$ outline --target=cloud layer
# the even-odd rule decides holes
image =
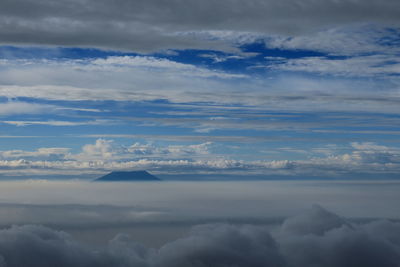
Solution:
[[[397,1],[379,1],[375,0],[361,1],[353,1],[347,0],[335,1],[331,0],[322,2],[308,0],[300,2],[291,0],[277,1],[248,0],[244,3],[233,0],[213,1],[187,1],[183,4],[179,0],[167,1],[134,1],[120,0],[116,3],[111,4],[106,1],[75,1],[71,0],[55,3],[47,0],[33,1],[19,1],[2,1],[0,8],[2,17],[0,21],[0,39],[7,44],[32,44],[64,46],[81,46],[131,50],[145,52],[173,48],[212,48],[229,50],[229,46],[223,43],[196,38],[192,33],[204,31],[222,31],[289,34],[295,35],[326,27],[344,24],[361,23],[379,23],[395,25],[399,25],[398,15],[400,7]]]
[[[129,236],[120,234],[110,241],[106,248],[97,251],[76,242],[66,233],[39,226],[29,225],[12,227],[0,230],[0,267],[71,266],[104,266],[135,267],[145,266],[174,267],[221,267],[225,266],[250,267],[272,266],[279,267],[311,266],[348,267],[370,266],[397,267],[400,261],[400,226],[399,222],[381,221],[374,221],[367,223],[353,223],[315,205],[311,210],[297,216],[285,220],[281,226],[272,232],[268,231],[264,226],[217,224],[195,226],[188,235],[180,239],[172,241],[157,249],[148,248],[136,242]]]
[[[400,149],[396,147],[390,147],[370,142],[353,142],[347,148],[340,150],[335,145],[313,148],[312,152],[284,147],[280,150],[309,155],[309,159],[295,160],[252,160],[230,159],[229,155],[217,152],[222,146],[209,142],[185,145],[172,145],[162,146],[149,143],[134,143],[130,145],[123,145],[107,139],[97,139],[94,144],[85,144],[79,153],[72,153],[69,148],[56,147],[40,148],[36,151],[14,150],[0,151],[0,172],[6,176],[49,175],[59,174],[72,175],[83,178],[80,174],[100,174],[107,171],[120,170],[144,169],[163,174],[187,175],[206,174],[226,175],[231,174],[246,176],[247,175],[261,175],[265,177],[276,175],[308,177],[331,178],[359,178],[366,174],[381,178],[392,175],[396,175],[400,170]]]
[[[87,108],[84,101],[133,101],[131,102],[166,100],[172,103],[195,103],[248,106],[276,111],[338,111],[388,113],[398,113],[398,77],[393,75],[399,73],[397,56],[388,55],[372,55],[343,59],[330,59],[323,57],[306,57],[281,60],[261,60],[256,67],[279,71],[268,75],[256,76],[244,72],[240,74],[208,67],[179,63],[171,60],[147,56],[112,56],[102,59],[59,60],[58,59],[44,60],[31,59],[7,60],[0,61],[0,97],[11,99],[16,98],[58,101],[81,101],[82,109]],[[21,112],[36,112],[53,109],[50,105],[35,106],[20,102],[2,104],[0,110],[9,111],[11,105],[19,105]],[[315,79],[311,77],[297,75],[296,72],[307,72],[327,75],[340,76],[335,78]],[[385,80],[354,80],[347,77],[385,77]],[[292,72],[282,76],[282,71]]]

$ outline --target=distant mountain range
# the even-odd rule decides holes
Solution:
[[[144,170],[140,170],[142,171],[115,171],[94,180],[96,182],[103,182],[111,181],[109,182],[116,181],[120,182],[127,181],[125,182],[132,181],[162,181],[159,178],[151,174]]]

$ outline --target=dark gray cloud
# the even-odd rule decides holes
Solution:
[[[277,238],[282,249],[282,253],[286,256],[290,266],[330,266],[334,267],[345,266],[397,266],[400,262],[400,249],[397,234],[400,228],[400,224],[387,221],[380,221],[364,224],[353,224],[338,216],[329,212],[318,206],[314,206],[312,210],[305,214],[287,220],[284,224]],[[392,229],[394,238],[390,238],[387,234],[388,229]]]
[[[208,31],[222,31],[288,34],[299,34],[319,28],[352,23],[380,23],[398,25],[399,21],[400,3],[394,0],[379,1],[375,0],[342,0],[314,1],[310,0],[296,1],[292,0],[276,1],[251,0],[247,1],[228,0],[216,1],[201,1],[191,0],[182,2],[178,0],[167,1],[161,0],[150,1],[140,0],[136,1],[120,0],[111,2],[102,0],[98,1],[92,0],[81,1],[75,0],[57,1],[41,0],[37,1],[29,0],[5,0],[0,3],[0,39],[3,43],[16,44],[37,44],[71,46],[84,46],[141,51],[143,52],[171,48],[202,48],[229,49],[226,45],[205,40],[200,41],[193,32]]]
[[[197,226],[185,237],[168,243],[158,249],[147,248],[126,235],[120,234],[110,241],[105,249],[94,250],[75,241],[66,233],[35,225],[16,226],[0,230],[0,266],[14,267],[81,266],[109,266],[195,267],[220,267],[224,266],[251,267],[263,266],[288,267],[302,266],[351,267],[369,266],[398,267],[400,262],[400,223],[385,221],[374,221],[366,223],[352,223],[315,205],[311,210],[304,214],[287,219],[279,229],[270,233],[263,226],[245,225],[213,224]]]
[[[284,266],[284,259],[279,253],[277,245],[275,241],[265,229],[254,226],[243,226],[239,227],[230,225],[220,224],[208,225],[198,226],[194,228],[189,236],[167,244],[159,250],[159,256],[156,260],[158,266],[184,267],[207,266],[216,266],[220,267],[227,266],[251,266],[255,267]]]

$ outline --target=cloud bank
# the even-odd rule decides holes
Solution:
[[[400,25],[398,16],[400,8],[398,1],[390,0],[383,1],[371,0],[365,1],[355,0],[325,1],[321,2],[309,0],[299,2],[294,0],[274,1],[250,0],[245,3],[233,0],[213,1],[197,1],[193,0],[182,2],[177,0],[169,1],[134,1],[120,0],[112,4],[107,1],[77,1],[71,0],[54,3],[48,0],[32,1],[7,1],[1,1],[0,38],[3,44],[31,44],[66,46],[97,47],[111,49],[147,52],[171,48],[176,49],[194,48],[195,49],[208,48],[232,50],[232,47],[223,42],[198,38],[193,33],[208,31],[244,33],[248,32],[262,34],[268,33],[297,35],[332,26],[356,23],[379,23],[391,25]]]
[[[158,249],[148,248],[136,242],[129,236],[120,234],[110,241],[105,249],[94,250],[73,240],[67,233],[33,225],[15,226],[0,230],[0,266],[15,267],[79,266],[160,267],[224,267],[228,266],[247,267],[290,267],[301,266],[308,267],[317,266],[340,267],[346,266],[351,267],[368,266],[397,267],[400,261],[400,223],[382,220],[365,223],[353,223],[315,205],[311,210],[297,216],[286,219],[276,230],[268,231],[264,226],[246,225],[212,224],[195,226],[187,236],[167,243]]]
[[[150,143],[134,143],[128,146],[106,139],[97,139],[94,144],[85,144],[79,153],[72,153],[69,148],[55,147],[40,148],[35,151],[15,150],[0,151],[0,172],[6,176],[52,175],[56,174],[73,175],[83,178],[87,175],[100,174],[108,171],[119,170],[145,169],[160,174],[183,175],[207,174],[226,175],[262,175],[266,177],[270,175],[281,175],[294,177],[345,178],[360,178],[362,174],[369,174],[383,179],[387,175],[396,175],[400,170],[400,148],[381,145],[371,142],[353,142],[342,152],[334,146],[315,148],[312,153],[300,150],[294,152],[310,154],[310,158],[299,160],[251,160],[231,159],[228,154],[218,153],[218,145],[212,142],[184,145],[158,145]],[[291,150],[291,148],[282,148],[282,150]]]

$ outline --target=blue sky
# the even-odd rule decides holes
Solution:
[[[263,2],[255,0],[239,9],[230,1],[200,6],[189,0],[186,9],[197,16],[185,16],[178,12],[182,7],[174,0],[171,8],[161,12],[153,2],[123,2],[133,10],[140,4],[141,11],[131,13],[113,5],[108,9],[96,2],[63,1],[57,4],[62,12],[55,11],[50,3],[43,0],[30,3],[33,12],[29,17],[18,11],[17,3],[5,3],[1,24],[0,69],[0,171],[1,176],[90,177],[112,170],[145,169],[157,174],[181,177],[200,176],[281,177],[304,178],[396,178],[400,170],[400,45],[400,32],[396,2],[326,1],[322,4],[304,0],[301,10],[294,1],[283,1],[281,5],[264,6]],[[87,5],[83,11],[73,12],[81,5]]]

